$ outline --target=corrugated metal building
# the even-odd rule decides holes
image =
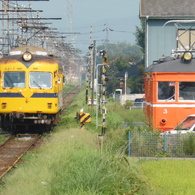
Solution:
[[[157,60],[163,56],[170,56],[173,50],[185,50],[186,48],[195,49],[195,35],[195,0],[140,0],[140,18],[145,19],[146,23],[146,36],[145,38],[146,42],[145,47],[146,45],[145,57],[146,67],[154,63],[153,61]],[[186,20],[185,22],[180,20]]]

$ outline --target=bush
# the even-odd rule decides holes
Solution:
[[[190,135],[184,140],[183,144],[185,155],[195,155],[195,136],[191,135]]]
[[[130,100],[126,100],[124,106],[123,104],[124,108],[128,109],[133,106],[133,102]]]

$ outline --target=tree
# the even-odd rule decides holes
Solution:
[[[108,44],[107,46],[108,50],[107,52],[109,60],[109,66],[106,73],[109,77],[109,81],[107,83],[107,95],[112,94],[115,90],[115,89],[119,88],[119,84],[120,80],[116,79],[115,75],[120,72],[125,70],[131,66],[131,63],[135,63],[141,60],[142,58],[142,53],[137,45],[131,45],[130,43],[126,42],[120,42],[113,44]],[[99,52],[101,50],[105,48],[103,47],[105,46],[101,45],[97,47],[97,51]],[[97,59],[97,64],[101,64],[102,57],[101,59],[100,55]]]
[[[123,41],[124,42],[120,42],[113,44],[108,44],[108,50],[107,52],[110,57],[114,59],[113,57],[118,56],[124,55],[125,56],[129,56],[129,57],[134,54],[138,55],[136,60],[140,60],[142,56],[142,54],[139,47],[136,45],[131,45],[130,43]],[[97,52],[99,52],[99,51],[104,49],[104,45],[101,45],[97,47]],[[112,59],[109,60],[112,61]]]
[[[135,34],[134,34],[136,38],[136,42],[137,44],[140,48],[144,55],[145,53],[145,20],[143,19],[140,20],[141,27],[136,26],[136,30]]]
[[[144,57],[142,59],[142,65],[139,66],[139,76],[132,76],[128,79],[127,84],[127,86],[131,89],[131,93],[142,93],[143,80],[142,76],[144,71]],[[140,20],[141,27],[136,26],[136,31],[134,35],[136,36],[136,42],[137,44],[140,48],[143,54],[143,57],[145,54],[145,20],[143,19]]]
[[[138,68],[139,72],[139,76],[133,76],[129,77],[128,82],[127,80],[127,85],[130,89],[132,94],[133,93],[143,93],[142,89],[143,87],[142,88],[143,84],[143,79],[142,77],[144,69],[144,65],[140,65]]]

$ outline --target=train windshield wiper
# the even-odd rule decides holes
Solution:
[[[166,99],[166,101],[169,100],[174,99],[175,94],[173,94],[173,95]]]
[[[41,89],[43,88],[34,80],[33,79],[33,83]]]
[[[10,76],[7,74],[5,78],[5,82],[7,83],[8,87],[10,87],[10,89],[14,88],[14,83]]]

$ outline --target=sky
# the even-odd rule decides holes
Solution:
[[[44,11],[39,15],[42,17],[49,17],[62,18],[62,20],[51,20],[51,27],[57,28],[61,32],[71,32],[69,31],[80,33],[74,36],[67,35],[67,40],[70,39],[75,38],[75,46],[80,49],[84,52],[88,51],[88,47],[90,44],[90,40],[96,40],[96,46],[105,44],[105,40],[108,36],[109,43],[115,43],[124,41],[135,45],[135,26],[140,26],[139,13],[139,0],[50,0],[48,1],[31,1],[33,9],[40,9]],[[69,19],[68,15],[72,15],[72,23]],[[108,31],[103,31],[107,26],[110,30]],[[72,4],[72,8],[68,9],[70,4]]]

